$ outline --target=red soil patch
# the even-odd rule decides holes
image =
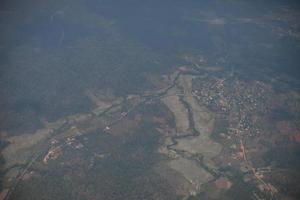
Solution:
[[[292,137],[292,140],[298,143],[300,143],[300,133],[297,134]]]
[[[231,188],[232,184],[227,178],[223,177],[222,177],[218,179],[217,179],[215,183],[217,187],[217,188],[222,189],[226,189],[226,190]]]

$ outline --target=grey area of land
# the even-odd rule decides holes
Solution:
[[[184,95],[184,101],[189,104],[192,114],[192,118],[195,130],[199,132],[199,135],[195,134],[191,136],[190,132],[191,126],[188,111],[180,100],[178,95],[176,95],[176,88],[172,88],[166,96],[168,97],[162,99],[165,105],[171,110],[174,115],[176,123],[176,132],[173,137],[176,142],[172,145],[170,145],[170,138],[166,138],[166,142],[163,146],[168,146],[168,148],[161,147],[160,152],[168,155],[171,159],[163,164],[176,171],[185,178],[184,180],[195,186],[190,188],[189,193],[199,192],[202,184],[206,183],[213,179],[213,175],[205,169],[195,160],[191,158],[194,155],[201,155],[206,166],[212,168],[216,168],[212,159],[221,153],[222,148],[221,144],[215,142],[210,138],[214,125],[214,115],[205,107],[199,104],[192,94],[192,84],[193,76],[189,75],[180,75],[178,82],[178,86],[183,89]],[[182,153],[189,155],[193,155],[187,157],[181,154]]]
[[[162,100],[173,113],[181,113],[179,114],[174,114],[176,125],[176,135],[184,135],[188,132],[189,126],[189,121],[185,119],[189,118],[188,117],[188,114],[186,109],[182,103],[180,101],[179,97],[176,95],[172,95],[164,98]]]
[[[193,154],[200,153],[206,158],[210,159],[216,156],[221,152],[222,146],[218,143],[217,143],[210,139],[211,134],[214,126],[214,117],[212,113],[205,107],[200,105],[194,97],[193,97],[191,88],[192,88],[192,76],[183,76],[179,79],[181,87],[183,86],[185,93],[185,98],[186,102],[188,102],[191,107],[193,113],[193,117],[195,129],[201,134],[199,136],[177,139],[177,143],[174,149],[183,150]]]
[[[179,159],[175,159],[169,162],[167,165],[171,168],[179,172],[181,172],[184,177],[192,184],[197,188],[195,189],[200,189],[199,187],[204,183],[212,179],[213,178],[211,174],[207,173],[204,169],[200,168],[195,161],[191,160],[181,157],[177,158]]]

